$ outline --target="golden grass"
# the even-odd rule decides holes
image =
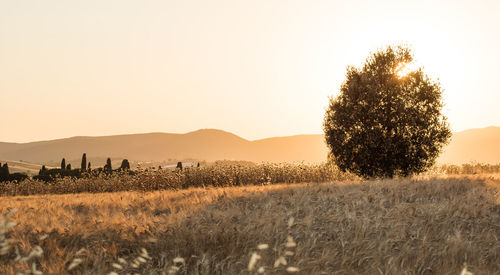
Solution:
[[[128,191],[147,191],[184,189],[190,187],[203,187],[207,186],[222,187],[263,184],[286,183],[315,182],[325,182],[350,178],[355,178],[351,174],[340,172],[335,166],[326,164],[315,165],[297,164],[253,164],[222,161],[213,165],[197,168],[173,169],[154,170],[156,169],[136,170],[131,173],[123,172],[108,174],[95,171],[81,178],[63,177],[50,182],[28,179],[18,182],[7,182],[0,184],[0,196],[28,195],[41,194],[67,194],[87,192],[94,193]]]
[[[409,179],[369,181],[349,181],[330,184],[306,184],[211,188],[195,188],[178,191],[124,192],[96,194],[46,195],[3,197],[0,201],[1,215],[13,207],[18,209],[8,220],[18,224],[4,235],[13,241],[8,254],[0,257],[0,273],[11,274],[35,267],[46,274],[124,274],[137,272],[141,274],[284,274],[293,272],[297,274],[459,274],[463,271],[475,274],[496,274],[500,269],[500,175],[476,175],[472,176],[424,177]],[[43,249],[43,255],[24,262],[16,261],[15,246],[21,256],[27,255],[37,246]]]

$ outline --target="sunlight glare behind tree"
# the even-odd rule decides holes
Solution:
[[[451,136],[447,119],[441,112],[443,106],[442,97],[442,90],[439,82],[431,80],[420,68],[412,69],[413,56],[409,48],[402,46],[390,46],[371,54],[360,69],[352,66],[347,67],[346,79],[341,86],[339,96],[330,98],[329,106],[326,112],[323,125],[326,142],[330,150],[330,159],[343,171],[348,171],[365,178],[382,177],[407,176],[425,171],[433,165],[440,152]]]

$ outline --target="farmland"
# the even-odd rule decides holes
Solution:
[[[56,177],[53,181],[47,182],[39,180],[28,179],[20,182],[15,181],[0,184],[0,196],[11,195],[57,194],[78,193],[84,192],[93,193],[128,191],[176,190],[191,187],[224,187],[248,185],[266,185],[280,183],[321,182],[354,178],[354,176],[341,172],[334,166],[326,164],[317,165],[295,164],[256,164],[247,162],[221,161],[208,166],[180,169],[146,169],[108,173],[95,170],[79,178],[71,177]]]
[[[124,274],[252,274],[260,271],[266,274],[285,274],[293,271],[304,274],[459,274],[465,266],[475,274],[493,274],[500,269],[500,247],[497,240],[500,235],[500,177],[497,173],[471,175],[446,175],[424,176],[403,179],[366,181],[352,178],[340,178],[329,183],[307,183],[220,187],[202,186],[176,190],[172,189],[149,191],[134,190],[125,192],[102,193],[56,194],[4,197],[0,201],[2,214],[15,207],[17,211],[8,218],[17,226],[8,229],[5,237],[11,240],[7,254],[0,257],[0,268],[7,274],[34,268],[48,274],[106,274],[112,272]],[[32,251],[32,258],[26,257]]]

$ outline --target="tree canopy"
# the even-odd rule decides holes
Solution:
[[[329,106],[326,112],[323,125],[326,142],[330,150],[330,158],[341,170],[350,172],[366,178],[375,177],[392,177],[396,175],[406,176],[423,172],[433,165],[440,152],[451,136],[447,119],[442,113],[442,89],[439,82],[431,79],[420,69],[405,71],[408,65],[413,63],[413,56],[411,50],[403,46],[389,46],[386,48],[372,53],[361,68],[351,66],[347,68],[346,78],[340,88],[340,95],[330,98]]]

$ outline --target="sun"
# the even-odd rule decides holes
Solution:
[[[400,77],[400,79],[406,76],[410,73],[414,71],[418,70],[418,66],[413,62],[409,62],[411,63],[401,63],[396,67],[395,72],[395,73],[399,79]]]

